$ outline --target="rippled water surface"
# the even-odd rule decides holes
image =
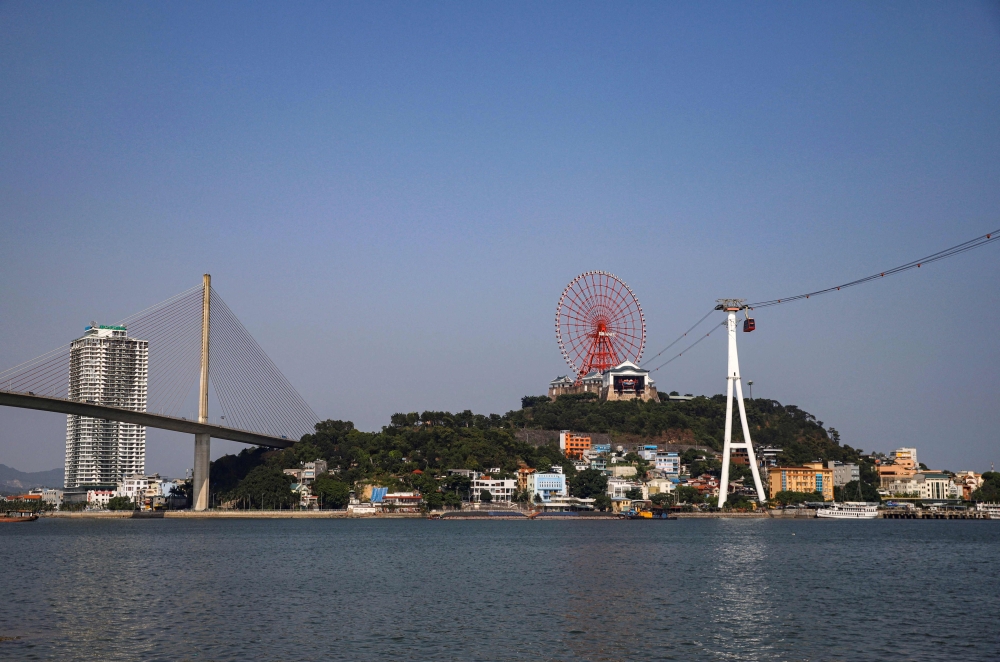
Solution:
[[[926,521],[872,521],[685,520],[665,522],[567,522],[379,520],[217,520],[43,520],[30,524],[0,525],[0,555],[5,566],[0,586],[0,638],[0,659],[107,660],[653,660],[1000,660],[1000,522]]]

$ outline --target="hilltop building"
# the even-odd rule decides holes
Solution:
[[[142,412],[146,411],[148,382],[148,341],[128,337],[125,326],[87,326],[85,335],[71,342],[68,399]],[[64,486],[69,488],[114,490],[125,477],[145,473],[145,426],[75,415],[68,415],[67,422]]]
[[[649,371],[641,368],[630,361],[626,361],[604,372],[592,371],[577,382],[571,376],[561,376],[549,383],[548,396],[554,399],[566,394],[583,393],[595,393],[603,400],[611,401],[639,399],[645,401],[654,400],[658,398],[654,382],[649,376]]]

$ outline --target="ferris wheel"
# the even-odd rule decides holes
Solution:
[[[638,299],[624,281],[611,273],[600,271],[590,271],[577,276],[567,286],[560,297],[556,313],[555,325],[557,340],[563,356],[575,373],[577,381],[594,370],[603,372],[627,360],[637,364],[642,356],[645,340],[645,320]]]

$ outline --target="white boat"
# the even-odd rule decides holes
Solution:
[[[875,519],[878,515],[878,505],[864,502],[847,502],[837,503],[835,502],[828,506],[817,510],[816,517],[821,518],[848,519]]]

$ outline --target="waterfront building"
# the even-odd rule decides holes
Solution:
[[[833,469],[833,482],[835,487],[842,487],[851,481],[860,481],[860,470],[858,465],[853,463],[845,463],[831,460],[827,462],[827,467]]]
[[[533,503],[536,496],[540,498],[543,503],[559,497],[568,497],[568,493],[566,479],[566,475],[559,473],[534,473],[529,475],[528,480],[528,489],[531,493]]]
[[[676,479],[662,478],[656,478],[651,480],[647,481],[646,486],[649,494],[665,494],[673,492],[676,487]]]
[[[911,475],[885,476],[880,476],[880,487],[878,491],[881,495],[896,498],[921,498],[923,493],[923,477],[916,474]]]
[[[973,492],[981,486],[983,482],[982,475],[971,471],[959,471],[953,478],[957,490],[960,494],[959,498],[966,500],[971,500]]]
[[[933,471],[924,471],[917,474],[922,478],[922,483],[921,498],[928,500],[939,500],[960,498],[960,491],[953,481],[950,475],[943,472]]]
[[[57,508],[62,505],[63,497],[63,490],[44,488],[36,488],[28,491],[30,495],[37,495],[40,499],[43,502]]]
[[[833,469],[826,467],[820,462],[807,463],[800,467],[775,467],[768,470],[770,492],[769,497],[774,498],[779,491],[789,491],[810,493],[815,492],[822,494],[822,500],[833,500]]]
[[[154,501],[164,496],[162,487],[163,481],[158,474],[149,475],[137,474],[125,477],[119,485],[114,495],[126,497],[136,504],[141,506],[149,500],[149,505],[154,505]]]
[[[104,489],[92,489],[86,491],[86,497],[87,507],[91,509],[107,509],[110,499],[117,495],[116,490]]]
[[[92,326],[87,327],[85,335],[71,342],[68,399],[137,411],[146,411],[148,380],[148,341],[128,337],[125,326]],[[69,414],[67,421],[64,486],[68,488],[112,489],[126,476],[145,473],[145,426]]]
[[[517,483],[516,479],[495,479],[485,476],[481,476],[472,480],[470,486],[470,498],[473,502],[477,502],[481,501],[481,496],[484,491],[491,492],[493,502],[511,502],[517,487]]]
[[[419,512],[423,497],[419,493],[413,492],[400,492],[398,493],[386,493],[382,501],[383,510],[394,512]],[[513,483],[514,481],[508,481]]]
[[[640,489],[643,499],[647,499],[649,494],[649,489],[646,484],[636,481],[632,481],[613,477],[608,479],[606,491],[607,495],[613,499],[622,499],[627,498],[626,493],[633,489]]]

